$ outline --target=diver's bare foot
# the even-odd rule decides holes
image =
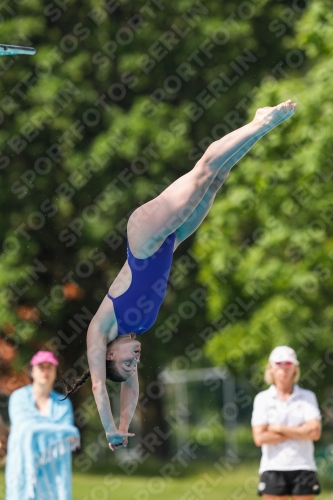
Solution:
[[[292,103],[291,99],[274,107],[269,107],[259,108],[255,114],[254,121],[260,124],[260,126],[267,130],[267,131],[272,129],[287,119],[295,113],[297,107],[297,103]]]

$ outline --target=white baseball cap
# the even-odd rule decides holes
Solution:
[[[277,346],[279,347],[274,348],[269,357],[269,362],[272,363],[288,361],[293,363],[295,365],[299,365],[299,361],[297,360],[297,356],[295,350],[287,346]]]

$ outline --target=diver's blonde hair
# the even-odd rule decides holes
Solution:
[[[274,378],[271,369],[272,364],[268,363],[265,370],[264,377],[265,382],[269,385],[274,384]],[[298,365],[295,365],[295,374],[292,381],[293,383],[294,384],[298,382],[300,377],[300,369]]]

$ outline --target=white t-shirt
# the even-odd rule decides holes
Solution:
[[[251,424],[252,426],[259,425],[278,424],[292,426],[297,426],[313,419],[321,419],[320,413],[316,397],[312,391],[300,388],[298,385],[295,385],[292,393],[287,400],[282,400],[277,394],[275,385],[271,385],[269,389],[261,392],[255,397]],[[269,470],[283,471],[298,470],[316,470],[316,465],[314,459],[314,448],[313,441],[309,440],[291,439],[277,444],[266,444],[262,445],[262,456],[260,464],[259,473]]]

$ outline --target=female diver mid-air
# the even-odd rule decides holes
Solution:
[[[67,395],[71,394],[91,376],[93,393],[111,451],[127,445],[128,437],[135,435],[127,431],[136,407],[139,393],[137,367],[140,360],[140,344],[135,337],[145,332],[154,324],[164,298],[174,250],[183,241],[195,231],[204,219],[212,206],[216,194],[228,176],[231,169],[250,149],[265,134],[294,114],[297,106],[289,100],[274,107],[265,107],[257,110],[253,121],[210,145],[191,171],[179,178],[154,199],[136,209],[130,217],[127,226],[128,245],[126,262],[111,286],[89,326],[87,336],[87,346],[89,369],[78,379]],[[118,429],[115,424],[106,387],[106,379],[121,382],[120,401],[120,422]]]

